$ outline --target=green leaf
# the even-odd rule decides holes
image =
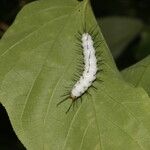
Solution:
[[[65,112],[70,105],[71,99],[56,107],[57,103],[62,99],[61,95],[65,93],[66,89],[65,87],[71,84],[76,68],[79,64],[77,58],[81,56],[75,52],[79,49],[75,44],[77,40],[75,36],[79,30],[83,30],[83,23],[89,29],[97,24],[94,17],[89,4],[87,0],[80,2],[73,0],[41,0],[28,5],[23,9],[7,32],[0,41],[0,101],[6,109],[13,127],[18,137],[28,150],[117,150],[150,150],[150,99],[147,94],[143,89],[131,86],[124,81],[117,70],[111,55],[99,29],[95,30],[99,33],[95,41],[100,40],[100,45],[96,50],[102,53],[99,59],[104,59],[104,64],[99,66],[103,71],[96,77],[104,82],[96,81],[93,85],[97,87],[96,91],[91,87],[88,92],[92,95],[83,95],[83,102],[77,101],[78,107],[74,107],[67,115]]]
[[[141,36],[141,40],[139,45],[137,45],[137,46],[134,50],[135,56],[137,60],[141,60],[142,59],[150,54],[150,27],[145,27],[145,30],[142,32]]]
[[[130,82],[132,84],[136,87],[143,87],[148,94],[150,95],[150,56],[147,57],[141,61],[134,65],[122,71],[122,74],[126,81]]]
[[[109,47],[112,52],[112,53],[115,58],[119,56],[128,45],[141,31],[143,26],[140,20],[132,18],[124,17],[119,17],[115,16],[117,17],[105,17],[101,19],[98,19],[98,22],[101,28],[103,34]]]

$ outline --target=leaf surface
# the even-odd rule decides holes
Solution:
[[[65,93],[66,87],[71,84],[78,65],[78,58],[83,56],[76,53],[79,48],[74,44],[78,41],[75,37],[78,31],[83,29],[83,25],[86,21],[86,27],[89,29],[96,24],[90,5],[87,0],[80,2],[73,0],[40,0],[32,3],[26,6],[20,13],[13,24],[9,29],[0,42],[0,101],[6,109],[13,127],[18,137],[28,150],[121,150],[150,150],[150,99],[145,91],[140,88],[135,88],[124,81],[117,70],[111,55],[99,29],[97,27],[98,37],[94,40],[100,40],[100,45],[96,50],[103,53],[97,58],[104,59],[104,64],[99,66],[103,71],[96,77],[104,82],[95,81],[94,86],[98,87],[96,91],[91,87],[88,92],[92,95],[83,94],[83,102],[78,101],[78,107],[74,107],[66,116],[65,112],[70,105],[71,99],[56,107],[57,103],[62,99],[61,95]]]
[[[126,81],[130,82],[132,84],[136,87],[143,87],[150,96],[150,56],[147,57],[141,61],[134,65],[122,71],[122,74]]]

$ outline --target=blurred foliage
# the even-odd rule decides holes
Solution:
[[[100,22],[103,34],[110,48],[116,59],[117,64],[120,70],[135,63],[150,54],[150,26],[149,28],[150,20],[150,4],[149,0],[92,0],[92,4],[94,12],[97,18],[100,18]],[[0,150],[24,150],[25,148],[21,145],[14,132],[11,126],[7,115],[3,107],[0,105]],[[22,7],[33,0],[0,0],[0,38],[15,19],[15,17]],[[112,17],[108,18],[108,16],[120,16],[120,20]],[[122,15],[129,19],[126,20],[122,19]],[[130,18],[134,18],[133,20]],[[118,43],[114,45],[114,43]]]
[[[119,57],[120,55],[134,38],[138,35],[139,35],[143,28],[143,25],[141,21],[137,19],[126,17],[118,17],[112,16],[114,17],[105,17],[101,19],[98,19],[98,22],[101,28],[104,38],[105,38],[108,45],[111,50],[113,55],[115,59]]]
[[[150,4],[149,0],[99,0],[92,0],[92,4],[94,8],[94,11],[97,17],[105,16],[109,16],[116,15],[123,16],[121,15],[127,16],[139,18],[145,22],[148,23],[150,23],[150,16],[149,18],[150,10]]]
[[[150,28],[148,25],[146,28],[145,26],[145,30],[141,33],[141,39],[138,45],[136,45],[136,47],[134,51],[134,54],[137,60],[140,60],[144,58],[149,54],[150,54]]]

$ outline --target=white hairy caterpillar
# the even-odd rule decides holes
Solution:
[[[96,50],[97,46],[98,48],[100,44],[100,41],[98,40],[95,42],[94,42],[98,35],[98,33],[94,33],[96,28],[95,28],[91,30],[93,31],[84,31],[84,33],[77,32],[79,33],[79,38],[77,35],[77,40],[81,43],[77,43],[78,47],[79,45],[79,49],[81,48],[84,60],[84,68],[81,70],[83,71],[81,76],[78,77],[74,84],[71,88],[71,90],[62,96],[65,96],[65,98],[57,104],[57,106],[68,99],[72,99],[72,102],[66,113],[68,113],[73,104],[73,107],[77,99],[81,98],[81,102],[82,100],[82,95],[85,95],[83,94],[87,93],[89,94],[88,90],[90,87],[94,87],[96,90],[96,88],[93,84],[95,80],[101,82],[101,80],[97,78],[98,71],[99,72],[103,70],[98,68],[98,64],[102,62],[102,60],[97,60],[96,56],[100,56]],[[70,90],[70,87],[69,88]]]
[[[87,89],[91,86],[93,82],[96,78],[96,74],[98,69],[97,68],[97,60],[95,54],[95,49],[93,45],[93,41],[91,35],[88,33],[84,33],[82,36],[82,43],[84,58],[84,70],[82,76],[80,78],[73,87],[72,91],[71,92],[71,97],[73,100],[78,98],[79,97],[84,93],[86,93],[84,92],[88,90]]]

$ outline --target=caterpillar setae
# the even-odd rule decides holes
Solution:
[[[94,38],[92,38],[94,29],[92,32],[84,32],[82,35],[80,32],[80,37],[77,38],[80,42],[82,48],[84,60],[84,67],[82,75],[79,78],[73,86],[69,93],[66,94],[67,97],[65,98],[56,105],[60,105],[63,102],[70,98],[71,100],[72,98],[72,102],[70,106],[66,112],[67,113],[70,109],[74,103],[80,97],[82,102],[82,95],[87,92],[87,91],[91,86],[94,87],[93,84],[94,81],[97,80],[102,81],[98,79],[97,78],[97,73],[102,70],[99,70],[98,67],[98,62],[99,62],[96,57],[96,51],[95,47],[97,48],[99,45],[99,41],[95,42],[93,41],[98,34],[96,34],[95,33]],[[98,46],[97,44],[98,42]]]

